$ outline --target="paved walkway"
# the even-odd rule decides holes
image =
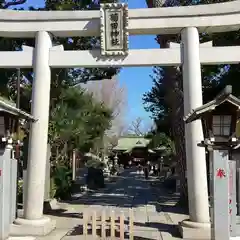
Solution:
[[[107,189],[83,196],[79,199],[67,204],[62,204],[66,211],[56,213],[56,216],[50,216],[57,220],[57,229],[47,237],[39,238],[37,239],[56,240],[60,239],[69,240],[81,239],[82,229],[82,213],[95,211],[99,212],[113,210],[118,214],[123,211],[126,217],[128,215],[129,208],[133,208],[134,216],[134,239],[145,240],[179,239],[175,237],[176,231],[177,233],[175,224],[186,217],[181,214],[175,213],[177,218],[173,217],[177,222],[173,220],[168,212],[172,210],[172,198],[170,198],[161,193],[161,189],[151,187],[151,182],[155,181],[153,178],[146,181],[143,176],[138,174],[134,169],[126,169],[114,184],[110,185]]]

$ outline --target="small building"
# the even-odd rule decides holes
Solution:
[[[161,152],[166,148],[160,147],[155,150],[156,149],[149,149],[148,146],[150,142],[150,139],[148,139],[142,136],[127,136],[125,137],[120,137],[118,141],[118,145],[113,148],[113,153],[118,155],[119,162],[120,162],[125,165],[128,165],[129,160],[130,161],[134,164],[144,164],[149,160],[151,161],[158,160],[159,156],[161,156]]]

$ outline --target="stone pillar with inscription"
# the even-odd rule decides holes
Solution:
[[[212,225],[211,229],[212,229],[211,239],[216,240],[227,240],[231,238],[236,236],[236,216],[237,212],[236,205],[236,162],[229,160],[228,150],[213,149],[215,150],[210,151],[210,155],[211,189],[211,198],[210,200],[213,210],[211,215],[212,221],[211,220]]]

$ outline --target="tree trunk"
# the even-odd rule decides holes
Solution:
[[[184,112],[184,108],[182,82],[182,76],[179,70],[175,67],[163,67],[164,73],[163,83],[166,89],[166,100],[168,105],[170,109],[171,129],[172,134],[175,144],[176,154],[176,158],[178,173],[180,177],[180,185],[181,197],[182,203],[187,203],[187,183],[185,174],[186,170],[186,162],[185,141],[184,120],[183,122]],[[170,41],[176,41],[177,37],[176,36],[162,35],[158,35],[156,39],[159,44],[161,48],[168,48]],[[149,8],[156,7],[166,7],[167,2],[163,0],[146,0],[147,4]]]
[[[176,157],[175,161],[177,162],[177,168],[180,179],[180,189],[183,201],[181,202],[186,202],[187,194],[187,189],[185,173],[186,171],[186,164],[185,141],[184,123],[183,119],[184,115],[183,102],[182,81],[182,77],[179,71],[176,67],[164,67],[164,74],[163,83],[166,89],[166,101],[170,109],[171,129],[172,134],[175,145],[176,153]],[[168,47],[169,43],[168,36],[159,38],[159,43],[161,46],[161,48]]]

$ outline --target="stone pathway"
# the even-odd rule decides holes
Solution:
[[[82,230],[82,213],[95,211],[99,212],[103,211],[114,210],[119,215],[122,210],[127,217],[128,215],[129,208],[133,208],[134,216],[134,239],[145,240],[180,239],[174,237],[176,230],[175,222],[173,221],[168,212],[164,211],[163,204],[167,205],[168,199],[170,203],[165,209],[171,210],[171,204],[172,199],[165,198],[164,203],[159,204],[159,198],[161,195],[161,189],[151,187],[151,181],[156,181],[151,177],[147,182],[142,175],[137,174],[136,169],[126,169],[118,178],[115,184],[101,191],[83,196],[79,199],[67,204],[60,204],[67,210],[56,213],[56,216],[49,216],[57,221],[57,229],[46,237],[37,238],[40,240],[56,240],[61,239],[66,240],[85,239],[81,236]],[[184,217],[180,214],[178,220],[181,221]]]

